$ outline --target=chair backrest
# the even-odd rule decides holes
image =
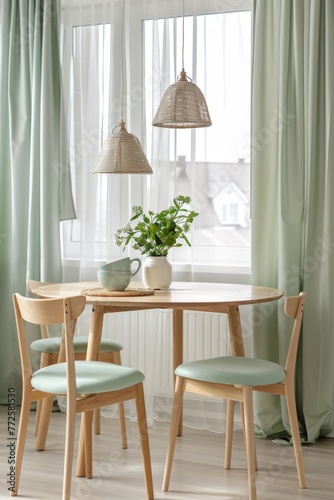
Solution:
[[[83,312],[86,302],[85,296],[81,295],[67,298],[53,299],[41,299],[24,297],[16,292],[13,296],[14,307],[18,337],[21,361],[22,367],[23,383],[30,383],[32,372],[30,357],[26,334],[25,322],[40,325],[64,324],[64,336],[66,356],[66,362],[71,371],[74,373],[74,354],[73,339],[77,318]]]
[[[27,287],[27,291],[32,295],[34,295],[33,291],[32,290],[41,286],[51,284],[48,282],[43,282],[30,279],[27,279],[26,283]],[[40,325],[41,337],[42,338],[47,338],[51,335],[49,335],[49,331],[47,327],[47,325]]]
[[[300,335],[303,313],[305,298],[305,293],[301,292],[298,296],[293,296],[285,298],[284,310],[285,314],[290,317],[294,319],[293,327],[291,336],[290,343],[285,365],[286,377],[294,378],[294,374],[297,354],[298,346]]]

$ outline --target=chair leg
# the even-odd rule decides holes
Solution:
[[[243,411],[245,423],[245,433],[246,449],[248,472],[249,500],[256,500],[256,484],[255,461],[254,432],[253,402],[253,388],[250,386],[243,386],[244,406],[244,411]]]
[[[242,420],[243,429],[243,433],[245,449],[246,449],[246,443],[245,438],[246,440],[245,424],[244,407],[244,403],[242,402],[240,402],[240,408]],[[255,442],[255,436],[253,433],[254,437],[254,452],[255,468],[256,472],[258,470],[258,466],[256,449]]]
[[[85,428],[84,437],[85,441],[84,445],[85,453],[85,474],[86,478],[91,479],[93,475],[93,469],[92,465],[93,461],[92,442],[92,429],[93,417],[94,411],[88,411],[83,414],[84,416],[83,421],[84,419],[84,430]]]
[[[85,438],[85,434],[86,434],[84,430],[85,426],[85,416],[84,418],[85,413],[82,413],[81,418],[81,419],[78,448],[78,453],[76,469],[76,476],[79,477],[85,477],[86,472],[85,459],[85,452],[86,454],[85,445],[86,447]]]
[[[49,427],[52,410],[53,402],[53,396],[40,400],[41,406],[39,418],[37,430],[36,442],[35,447],[37,451],[44,451]]]
[[[295,398],[294,387],[290,384],[286,384],[286,399],[289,418],[292,436],[293,441],[293,445],[295,457],[300,488],[306,488],[306,480],[301,445],[296,407]]]
[[[152,500],[154,497],[153,483],[151,465],[150,451],[149,444],[147,423],[146,414],[144,395],[143,388],[143,384],[141,383],[136,385],[136,405],[137,417],[141,447],[144,470],[145,479],[147,495],[148,500]]]
[[[31,398],[31,391],[27,395],[27,391],[23,390],[19,427],[18,432],[18,436],[16,444],[16,451],[15,474],[15,483],[11,490],[11,495],[16,496],[18,492],[20,476],[21,472],[23,456],[29,419],[30,412]]]
[[[63,489],[63,493],[62,500],[70,500],[71,496],[71,490],[72,472],[73,460],[74,446],[75,430],[76,408],[76,399],[73,397],[67,397],[67,404],[66,427],[65,447],[64,468]]]
[[[121,440],[122,448],[126,450],[128,446],[127,442],[127,438],[126,423],[125,416],[124,403],[122,402],[118,404],[118,413],[119,425]],[[121,365],[121,356],[119,351],[117,351],[113,353],[113,363],[118,364],[116,365]]]
[[[234,412],[234,408],[235,402],[232,400],[227,400],[226,420],[226,424],[225,447],[225,469],[229,470],[231,467],[231,460],[232,446],[233,432]]]
[[[122,448],[126,449],[128,448],[127,439],[127,432],[126,427],[125,414],[124,403],[119,403],[118,406],[118,413],[119,427],[121,439]]]
[[[41,410],[42,400],[40,400],[36,402],[36,409],[35,426],[35,436],[37,436],[38,432],[38,426],[39,426]]]
[[[77,462],[76,469],[76,477],[85,477],[91,479],[93,474],[92,465],[93,461],[92,444],[92,423],[94,412],[94,410],[82,412],[81,421],[79,437],[78,452]]]
[[[183,378],[178,376],[176,377],[173,409],[170,430],[168,450],[167,453],[164,474],[162,488],[164,492],[168,491],[171,472],[172,466],[179,423],[182,407],[183,397],[186,385],[186,380]]]
[[[98,408],[94,410],[94,431],[95,435],[100,435],[101,428],[100,423],[101,416],[100,413],[100,408]]]

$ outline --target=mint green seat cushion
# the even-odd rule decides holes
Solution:
[[[175,374],[188,379],[232,385],[245,385],[254,386],[271,384],[281,382],[285,379],[285,372],[283,367],[275,363],[260,359],[232,356],[230,357],[221,357],[184,363],[175,370]]]
[[[126,388],[143,381],[145,377],[142,372],[132,368],[116,365],[110,363],[91,361],[75,361],[77,394],[91,394],[118,390]],[[66,363],[59,363],[39,369],[33,375],[31,381],[32,386],[36,389],[54,394],[62,395],[67,393]]]
[[[61,337],[50,337],[43,339],[39,339],[32,342],[30,346],[32,350],[40,352],[51,353],[58,353],[60,348],[61,341]],[[122,350],[123,346],[121,343],[111,339],[101,338],[100,351],[103,352],[117,352]],[[87,351],[88,337],[80,336],[75,336],[73,339],[74,351],[77,353],[83,353]]]

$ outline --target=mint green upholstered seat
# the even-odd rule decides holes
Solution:
[[[84,361],[76,361],[75,365],[77,394],[91,394],[119,390],[132,386],[144,380],[144,375],[138,370],[131,368],[104,362]],[[54,394],[67,394],[66,363],[59,363],[39,369],[32,375],[31,384],[34,388],[43,391]]]
[[[277,383],[285,380],[285,371],[283,367],[275,363],[265,360],[260,359],[231,356],[232,357],[220,357],[209,359],[194,361],[180,365],[175,371],[176,375],[189,379],[222,384],[259,386],[261,385]]]
[[[58,353],[60,348],[61,341],[61,337],[50,337],[46,338],[42,338],[34,341],[30,344],[30,348],[35,351],[39,352],[50,353]],[[122,350],[124,346],[119,342],[111,339],[101,338],[100,351],[103,352],[118,352]],[[76,336],[73,338],[74,352],[77,353],[83,353],[87,351],[88,341],[88,336]]]

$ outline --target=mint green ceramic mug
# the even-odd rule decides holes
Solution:
[[[131,280],[132,274],[131,276],[131,271],[105,270],[98,269],[97,274],[98,280],[102,287],[109,290],[125,290],[128,286]]]
[[[102,287],[109,290],[125,290],[128,286],[130,282],[132,277],[138,272],[141,266],[141,261],[137,258],[132,259],[128,258],[125,258],[120,260],[111,262],[99,267],[97,273],[98,280]],[[132,263],[137,262],[137,268],[134,270],[132,270]]]

